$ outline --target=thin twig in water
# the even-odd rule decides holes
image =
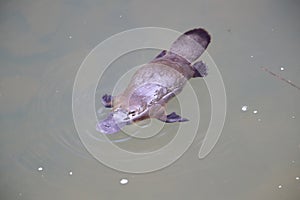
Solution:
[[[276,74],[265,67],[261,67],[261,69],[262,69],[270,74],[283,81],[296,88],[299,90],[300,90],[300,87],[296,85],[289,80],[286,79],[282,77],[277,74]]]

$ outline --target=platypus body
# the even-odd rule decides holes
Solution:
[[[189,121],[174,113],[166,114],[165,106],[168,101],[176,95],[181,92],[184,86],[189,79],[195,77],[203,77],[207,75],[207,66],[201,61],[191,64],[197,59],[198,59],[205,50],[210,42],[210,36],[207,31],[201,28],[197,28],[186,32],[177,39],[171,46],[169,51],[164,50],[155,58],[150,62],[144,65],[136,71],[124,92],[114,97],[106,94],[102,97],[102,102],[105,107],[112,107],[113,109],[107,118],[97,124],[97,130],[103,133],[108,134],[116,133],[124,126],[148,118],[155,118],[168,123]]]

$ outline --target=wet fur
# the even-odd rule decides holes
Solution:
[[[113,106],[113,110],[109,117],[98,124],[98,131],[106,133],[113,133],[118,131],[124,125],[151,117],[153,117],[166,122],[176,122],[187,121],[187,119],[181,117],[175,113],[167,115],[165,109],[165,105],[167,102],[181,91],[188,80],[193,77],[203,77],[206,73],[206,68],[205,64],[199,62],[194,65],[190,64],[193,62],[204,52],[210,42],[210,35],[203,29],[199,28],[188,31],[179,37],[171,46],[169,51],[164,50],[153,60],[140,68],[133,76],[129,84],[122,94],[120,94],[112,99],[106,96],[103,101],[105,106],[105,104]]]

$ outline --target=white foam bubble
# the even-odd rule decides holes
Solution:
[[[241,110],[244,111],[244,112],[248,110],[248,106],[247,105],[243,105],[245,106],[242,106]]]
[[[124,185],[128,183],[130,181],[128,179],[124,178],[123,177],[120,181],[120,184]]]

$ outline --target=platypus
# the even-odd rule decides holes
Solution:
[[[184,86],[189,79],[197,77],[203,77],[207,75],[207,67],[201,60],[192,64],[195,60],[197,60],[206,49],[210,42],[211,38],[207,31],[201,28],[197,28],[186,32],[179,37],[171,46],[169,50],[164,50],[151,61],[148,63],[143,65],[136,71],[126,89],[120,94],[116,96],[113,96],[106,94],[102,97],[102,102],[106,108],[112,108],[112,110],[107,118],[99,122],[96,127],[97,131],[101,132],[105,134],[110,134],[118,132],[123,126],[149,118],[155,118],[167,123],[180,122],[188,121],[188,119],[184,118],[173,112],[169,114],[166,114],[165,104],[176,95],[181,92]]]

